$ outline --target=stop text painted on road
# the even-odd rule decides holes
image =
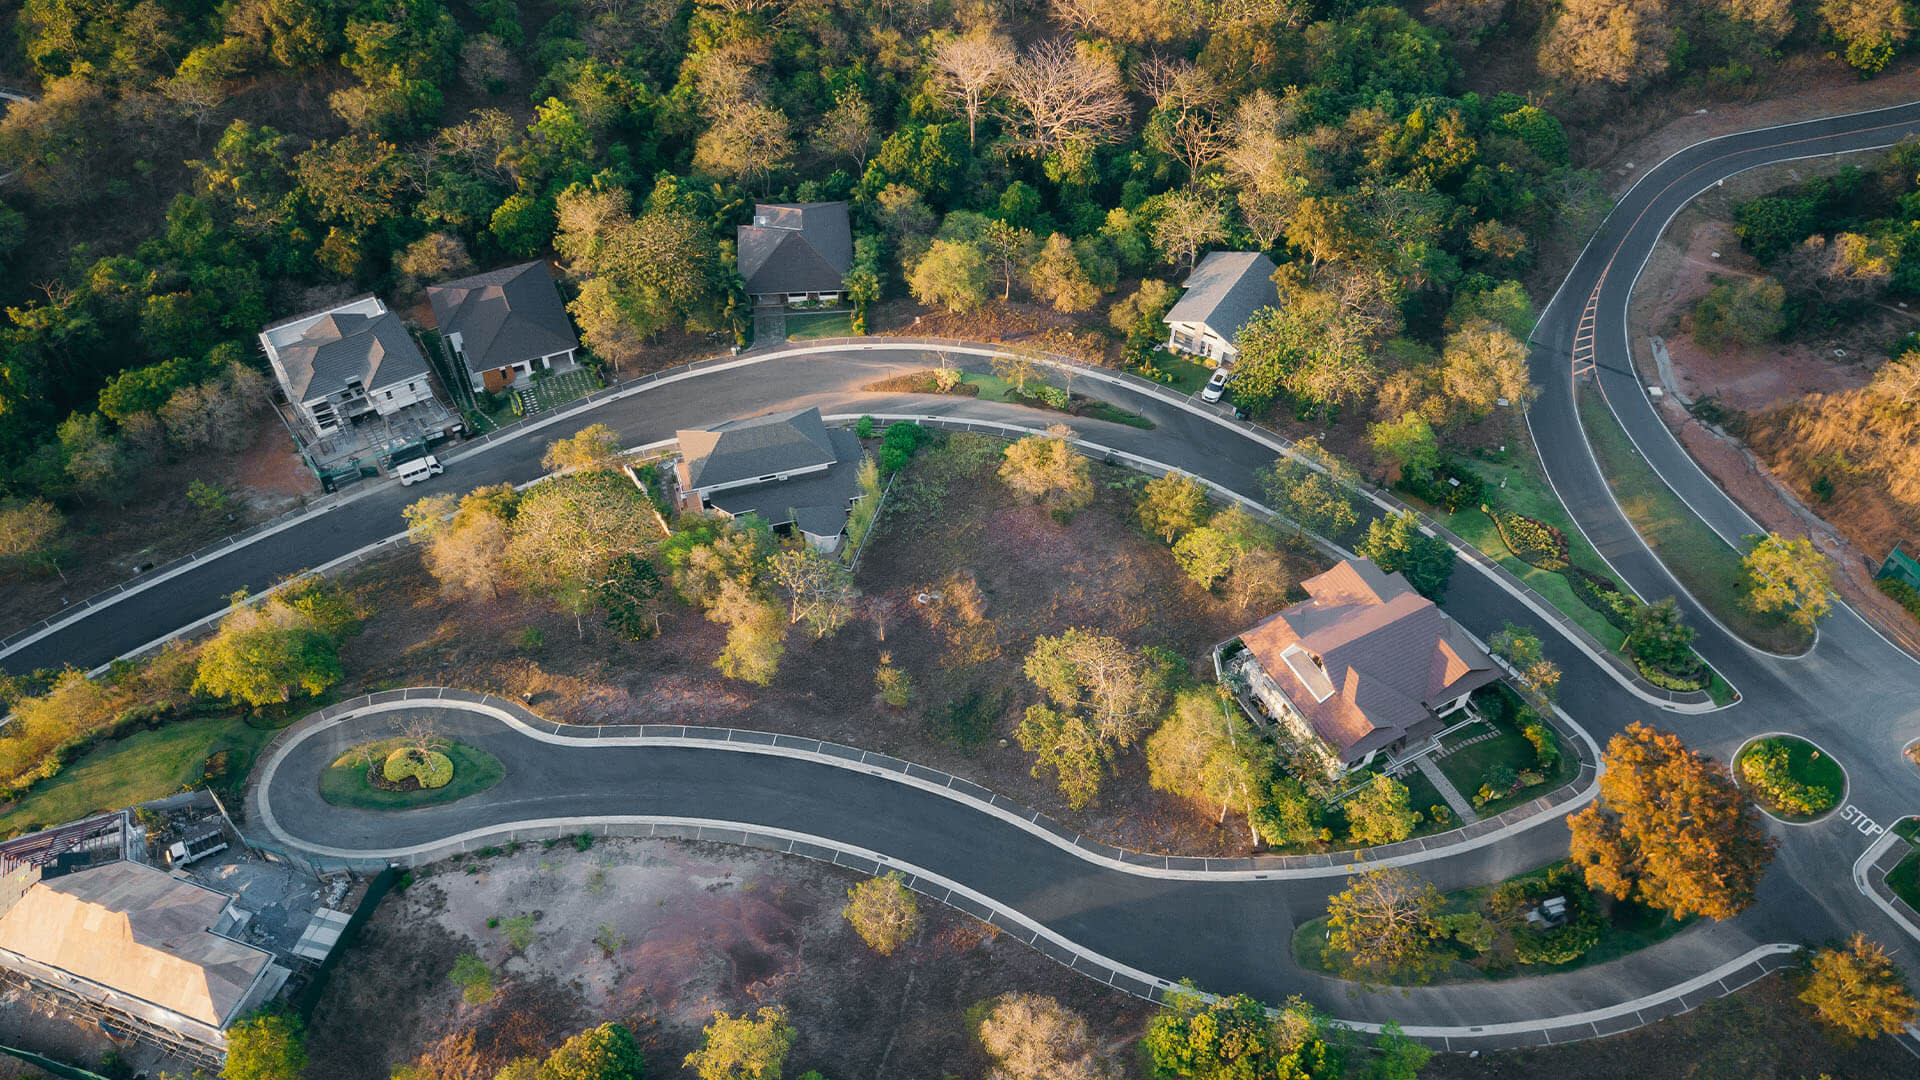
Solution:
[[[1875,822],[1862,811],[1852,804],[1848,804],[1843,807],[1840,815],[1841,819],[1853,825],[1860,834],[1870,838],[1878,835],[1886,831],[1883,827]]]

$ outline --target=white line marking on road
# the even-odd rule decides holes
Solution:
[[[1886,833],[1886,829],[1875,822],[1855,805],[1849,803],[1843,807],[1840,816],[1843,821],[1853,825],[1860,834],[1870,838]]]

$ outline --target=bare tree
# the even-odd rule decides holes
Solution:
[[[1160,215],[1153,226],[1153,241],[1169,261],[1190,271],[1196,262],[1199,251],[1211,244],[1223,241],[1227,237],[1225,216],[1219,206],[1204,196],[1190,191],[1171,193],[1163,202]]]
[[[1132,116],[1118,67],[1112,59],[1068,40],[1056,39],[1037,43],[1006,75],[1006,93],[1012,106],[1009,118],[1021,145],[1038,155],[1048,154],[1072,142],[1109,142],[1122,137]]]
[[[989,26],[980,26],[962,36],[949,39],[938,46],[934,55],[935,83],[958,103],[968,118],[970,145],[975,141],[978,119],[983,111],[987,97],[998,88],[1017,60],[1014,48],[1008,39]]]
[[[814,133],[819,149],[831,157],[847,157],[855,163],[857,173],[864,173],[866,163],[876,141],[876,132],[872,107],[858,91],[849,89],[837,95],[835,107],[824,116]]]

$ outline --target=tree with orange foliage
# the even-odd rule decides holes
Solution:
[[[1665,910],[1680,919],[1698,913],[1725,920],[1752,904],[1763,869],[1773,858],[1776,842],[1765,835],[1750,804],[1716,762],[1688,750],[1675,735],[1636,723],[1609,742],[1598,801],[1568,820],[1572,834],[1571,855],[1591,886]]]

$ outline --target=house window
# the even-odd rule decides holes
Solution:
[[[389,401],[393,400],[394,396],[394,391],[390,390],[384,391],[384,400]]]

